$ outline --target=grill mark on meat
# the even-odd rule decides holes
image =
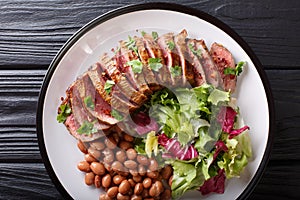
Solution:
[[[194,39],[188,39],[187,42],[187,53],[188,53],[191,60],[191,67],[193,68],[194,72],[194,77],[195,85],[196,87],[201,85],[205,83],[207,83],[205,73],[202,65],[198,57],[193,53],[189,47],[191,44],[193,47],[196,46],[197,41]]]
[[[206,45],[204,41],[205,40],[196,40],[196,45],[195,47],[197,51],[199,48],[201,56],[200,57],[200,61],[204,69],[204,70],[206,77],[207,82],[211,84],[216,87],[222,86],[222,82],[221,77],[214,62],[209,53]]]
[[[100,68],[100,64],[98,63],[95,63],[91,69],[87,71],[87,73],[91,81],[95,88],[95,89],[104,100],[109,104],[110,104],[111,99],[111,95],[107,94],[107,93],[104,88],[104,87],[106,80],[104,76],[103,76]]]
[[[229,50],[222,45],[217,43],[213,43],[210,51],[212,57],[216,64],[218,70],[220,74],[223,81],[225,91],[229,91],[229,90],[233,93],[235,90],[237,78],[235,75],[225,75],[224,73],[224,69],[228,67],[228,68],[232,68],[234,69],[236,64],[235,63],[233,56]]]
[[[100,59],[99,63],[102,68],[103,71],[106,72],[115,83],[115,87],[114,85],[115,90],[120,90],[120,94],[121,92],[129,101],[130,102],[137,105],[142,105],[147,99],[147,97],[142,93],[134,89],[127,79],[117,68],[115,57],[111,58],[107,55],[109,54],[104,54]]]
[[[181,85],[185,86],[187,82],[186,81],[191,79],[192,73],[191,75],[187,68],[186,63],[185,54],[186,56],[185,40],[187,36],[187,33],[185,29],[178,34],[174,36],[174,40],[176,49],[180,59],[180,64],[182,71],[182,81]]]
[[[92,102],[94,105],[94,109],[93,109],[89,107],[84,103],[82,104],[84,105],[86,110],[99,120],[105,123],[107,123],[111,125],[115,124],[119,121],[117,120],[111,116],[111,106],[105,101],[103,99],[96,90],[89,77],[87,74],[85,74],[81,77],[82,81],[79,81],[78,86],[78,87],[80,94],[80,98],[81,98],[83,102],[86,97],[90,97]]]
[[[143,39],[145,46],[148,52],[149,57],[152,58],[158,58],[161,60],[161,64],[163,65],[159,70],[158,72],[152,72],[155,74],[156,78],[161,85],[165,86],[165,85],[169,86],[171,83],[171,76],[170,71],[169,73],[166,64],[165,66],[163,54],[159,46],[156,41],[155,41],[151,35],[146,33],[145,35],[144,33]]]
[[[134,60],[137,60],[141,62],[141,61],[136,53],[128,48],[125,41],[120,41],[120,53],[118,57],[119,62],[118,66],[120,66],[120,68],[119,68],[121,72],[126,74],[126,76],[135,87],[137,89],[142,93],[146,95],[147,96],[152,94],[152,92],[145,81],[143,73],[134,73],[131,67],[132,66],[128,66],[127,62]]]
[[[160,89],[161,87],[156,79],[153,71],[152,71],[148,65],[149,55],[143,41],[143,38],[135,37],[134,38],[135,42],[136,40],[136,44],[138,51],[139,57],[143,65],[143,69],[142,70],[145,80],[152,91],[156,91]]]
[[[158,38],[157,42],[161,49],[163,53],[163,55],[166,65],[168,72],[171,73],[171,72],[171,68],[175,66],[174,63],[175,63],[174,60],[176,59],[172,58],[176,56],[176,53],[174,53],[174,48],[172,49],[169,48],[168,44],[174,44],[174,42],[173,38],[174,34],[172,33],[166,33]],[[177,77],[173,77],[172,74],[171,74],[170,79],[170,83],[173,87],[175,84],[175,78]]]

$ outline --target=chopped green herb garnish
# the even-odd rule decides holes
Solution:
[[[152,32],[152,36],[154,40],[158,39],[158,33],[154,31]]]
[[[201,50],[200,49],[196,49],[191,42],[190,44],[189,42],[188,48],[189,46],[189,48],[192,52],[194,55],[201,57]]]
[[[128,65],[132,67],[132,71],[135,73],[141,73],[142,71],[143,65],[141,61],[137,60],[130,60],[132,61],[128,61],[127,64]]]
[[[147,33],[145,31],[141,31],[141,34],[144,38],[144,35]]]
[[[97,132],[97,130],[94,126],[94,125],[97,121],[96,120],[93,122],[84,121],[82,125],[81,124],[80,128],[77,129],[77,133],[81,134],[90,135]]]
[[[108,80],[105,82],[104,89],[108,95],[109,93],[110,95],[112,87],[115,85],[115,82],[111,80]]]
[[[66,118],[70,115],[72,111],[70,106],[68,104],[64,104],[60,106],[60,108],[59,106],[60,112],[57,116],[57,120],[60,124],[61,123],[65,122]]]
[[[118,121],[122,121],[124,117],[117,111],[113,109],[111,111],[111,116],[118,120]]]
[[[148,60],[149,66],[150,68],[155,71],[158,72],[159,70],[163,65],[161,62],[161,59],[159,58],[149,58],[149,62]]]
[[[227,75],[232,75],[239,76],[242,71],[243,71],[243,67],[245,66],[246,62],[242,61],[238,63],[235,68],[230,68],[228,67],[224,69],[224,74]]]
[[[91,96],[88,96],[84,98],[84,102],[87,107],[93,110],[94,110],[95,106]]]
[[[125,43],[126,47],[129,47],[127,48],[135,52],[136,55],[140,55],[138,54],[138,50],[135,44],[136,43],[134,39],[130,36],[128,36],[128,41]]]
[[[175,45],[173,41],[171,41],[167,43],[168,47],[171,51],[175,48]]]
[[[174,77],[179,76],[183,75],[182,74],[182,70],[181,66],[176,65],[176,66],[170,68],[171,75]]]

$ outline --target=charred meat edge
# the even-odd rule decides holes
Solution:
[[[116,61],[114,57],[112,58],[109,57],[108,54],[104,54],[100,59],[99,63],[102,68],[103,71],[106,72],[115,83],[115,87],[114,85],[115,90],[120,90],[120,91],[129,101],[130,102],[137,105],[138,106],[142,105],[147,99],[145,95],[138,91],[134,89],[127,79],[117,68],[117,66]]]
[[[213,43],[210,51],[212,57],[215,62],[219,72],[223,81],[224,87],[225,90],[228,91],[234,92],[235,91],[237,78],[235,75],[229,75],[231,74],[225,75],[224,73],[224,69],[226,68],[230,68],[234,69],[236,64],[235,63],[233,56],[229,50],[222,45],[217,43]]]
[[[199,86],[207,82],[204,70],[202,65],[198,57],[191,51],[190,46],[194,47],[197,41],[194,39],[187,39],[187,44],[186,42],[187,47],[187,51],[191,60],[191,67],[193,68],[194,74],[195,87]]]
[[[195,47],[195,51],[200,50],[200,57],[197,58],[199,58],[204,70],[206,79],[208,83],[209,83],[216,87],[222,87],[222,83],[221,76],[217,69],[217,67],[214,62],[208,51],[207,47],[204,40],[200,39],[202,40],[195,40],[195,44],[194,49]]]
[[[118,64],[119,68],[122,73],[125,73],[125,76],[128,77],[128,78],[133,86],[139,90],[139,91],[147,96],[152,94],[152,92],[148,86],[145,80],[143,73],[134,73],[132,69],[127,63],[127,62],[135,60],[141,62],[138,55],[132,50],[127,47],[125,41],[120,41],[120,53],[118,57]]]
[[[155,75],[157,80],[161,85],[166,86],[168,87],[171,83],[171,75],[167,68],[167,67],[164,62],[164,59],[163,54],[159,46],[156,41],[155,41],[151,35],[146,33],[146,34],[143,35],[143,38],[144,44],[148,52],[149,58],[158,58],[161,60],[161,64],[163,65],[159,70],[158,72],[153,71],[153,72]]]
[[[143,65],[142,73],[143,73],[145,80],[146,81],[148,86],[153,92],[158,90],[162,88],[161,87],[159,83],[156,79],[154,73],[150,68],[148,64],[148,61],[150,57],[148,52],[146,48],[144,43],[143,38],[138,37],[134,37],[134,39],[136,43],[137,48],[140,59]]]

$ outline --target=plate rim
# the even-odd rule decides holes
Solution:
[[[273,145],[275,122],[275,110],[273,97],[269,81],[261,63],[250,47],[235,31],[222,21],[211,15],[203,11],[185,5],[174,3],[169,3],[157,2],[155,3],[149,3],[133,4],[114,9],[103,14],[97,17],[86,24],[71,36],[60,49],[51,62],[45,76],[39,93],[36,117],[36,132],[41,156],[45,167],[48,174],[56,188],[65,199],[73,199],[71,195],[67,191],[59,180],[54,171],[51,163],[49,159],[44,141],[43,132],[43,110],[46,92],[47,92],[50,81],[56,68],[66,53],[76,42],[79,39],[86,33],[98,25],[115,17],[132,12],[147,10],[155,10],[159,9],[169,11],[173,11],[193,16],[208,22],[219,28],[235,40],[242,48],[250,58],[256,69],[262,82],[267,101],[269,113],[269,130],[266,148],[258,168],[248,185],[237,198],[238,200],[248,198],[255,188],[263,174],[269,161]]]

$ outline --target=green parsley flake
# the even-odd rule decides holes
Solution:
[[[77,129],[77,133],[81,134],[90,135],[97,132],[97,130],[94,126],[94,125],[97,121],[96,120],[92,122],[84,121],[83,123],[80,127],[80,128]]]
[[[170,68],[171,75],[174,77],[181,76],[182,75],[182,71],[181,66],[176,65],[176,66]]]
[[[134,44],[136,43],[134,39],[130,36],[128,36],[128,41],[125,43],[126,47],[129,47],[127,48],[135,52],[136,55],[139,55],[138,52],[137,46]]]
[[[115,85],[115,82],[111,80],[108,80],[105,82],[104,89],[108,95],[109,93],[110,95],[112,87]]]
[[[226,75],[230,75],[239,76],[243,70],[243,69],[246,64],[246,62],[242,61],[238,63],[235,68],[230,68],[228,67],[224,69],[224,74]]]
[[[144,35],[147,33],[145,31],[141,31],[141,34],[144,38]]]
[[[132,71],[135,73],[141,73],[142,71],[143,65],[141,61],[137,60],[130,60],[132,61],[128,61],[126,64],[132,67]]]
[[[162,69],[163,64],[161,63],[161,59],[159,58],[149,58],[149,62],[148,60],[149,66],[150,68],[155,71],[158,72],[161,67]]]
[[[167,44],[168,48],[172,51],[175,47],[175,45],[173,41],[169,41]]]
[[[199,57],[201,57],[201,50],[200,49],[196,49],[191,42],[190,44],[189,42],[188,48],[189,46],[189,48],[193,54]]]
[[[118,120],[118,121],[122,121],[124,117],[117,111],[113,109],[111,111],[111,116]]]
[[[86,106],[87,107],[93,110],[94,110],[95,106],[91,96],[88,96],[84,98],[84,102]]]
[[[60,124],[61,123],[65,122],[66,118],[70,115],[72,111],[70,106],[68,104],[64,104],[60,106],[60,108],[59,106],[60,112],[57,116],[57,120]]]
[[[158,39],[158,33],[154,31],[152,32],[152,36],[154,40]]]

